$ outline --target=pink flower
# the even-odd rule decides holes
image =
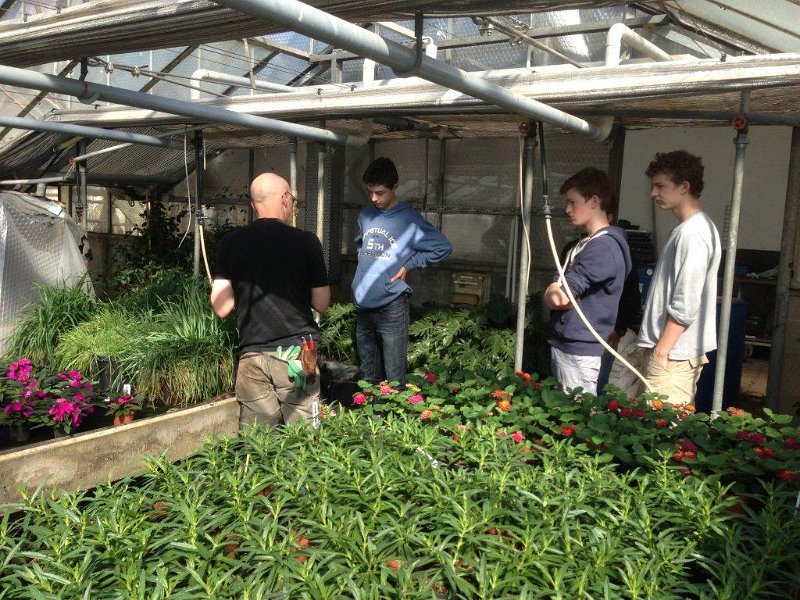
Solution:
[[[524,435],[520,431],[516,431],[511,435],[511,439],[515,442],[517,443],[521,443],[524,439]]]
[[[679,440],[678,444],[679,444],[682,449],[687,451],[696,452],[698,449],[696,445],[692,441],[688,440]]]
[[[69,417],[74,413],[77,408],[77,406],[71,403],[65,398],[62,397],[57,399],[49,410],[49,413],[55,421],[62,422],[64,421],[65,417]]]
[[[362,405],[366,402],[366,398],[365,394],[361,393],[357,393],[353,396],[353,400],[354,404],[358,405]]]
[[[414,404],[418,404],[424,401],[423,397],[418,394],[417,394],[410,396],[408,399],[409,403]]]
[[[68,376],[72,379],[74,379],[81,380],[83,377],[81,373],[76,370],[72,370],[68,372]]]
[[[437,378],[435,374],[435,373],[429,371],[425,374],[424,379],[429,383],[433,384],[437,383]]]
[[[387,385],[388,384],[384,384],[380,386],[379,390],[382,395],[388,395],[390,394],[394,391],[391,386]]]
[[[14,401],[3,408],[5,414],[10,414],[13,412],[21,412],[23,407],[22,402]]]

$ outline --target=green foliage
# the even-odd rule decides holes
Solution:
[[[79,324],[91,318],[95,309],[95,299],[85,291],[83,280],[74,286],[63,285],[50,288],[41,284],[36,284],[40,299],[30,304],[20,315],[17,326],[8,338],[7,357],[26,357],[38,365],[45,366],[53,359],[58,343],[62,335]]]
[[[155,320],[152,312],[146,313],[135,312],[116,304],[103,303],[99,305],[96,315],[62,335],[55,352],[54,359],[58,368],[66,370],[77,370],[90,374],[95,368],[98,357],[117,357],[127,355],[134,351],[137,337],[144,331],[153,326]],[[131,373],[126,379],[130,380]]]
[[[179,298],[163,303],[161,311],[154,316],[152,326],[133,336],[129,353],[119,358],[122,372],[136,374],[136,392],[141,396],[158,399],[160,403],[170,406],[185,406],[207,400],[233,388],[233,350],[236,338],[235,325],[232,318],[220,321],[209,307],[207,290],[195,288],[185,293]]]
[[[109,291],[114,303],[123,308],[133,311],[157,310],[168,300],[180,296],[197,285],[197,281],[188,266],[164,267],[155,262],[150,262],[139,265],[123,267],[115,274],[112,287]]]
[[[253,431],[208,445],[198,454],[173,466],[165,457],[152,460],[146,476],[98,487],[91,493],[26,493],[16,517],[0,519],[0,597],[7,599],[50,598],[139,598],[180,600],[202,598],[499,598],[678,598],[744,600],[783,598],[800,583],[800,521],[791,517],[793,497],[769,485],[758,492],[760,507],[741,517],[727,511],[726,488],[715,481],[687,480],[658,460],[649,471],[624,471],[577,446],[559,442],[526,455],[489,425],[475,425],[455,441],[407,416],[377,420],[365,411],[327,419],[320,430],[298,427]]]
[[[763,481],[800,488],[800,429],[790,427],[791,416],[768,413],[765,419],[757,418],[733,407],[712,420],[708,415],[694,412],[692,407],[674,406],[655,394],[645,394],[637,399],[629,399],[624,393],[616,392],[603,397],[568,394],[554,388],[552,378],[540,382],[537,375],[507,370],[499,375],[487,367],[482,370],[440,370],[410,375],[406,389],[395,389],[388,384],[372,385],[361,381],[361,402],[368,406],[371,398],[381,399],[383,410],[417,414],[421,419],[455,432],[468,425],[478,423],[490,425],[503,434],[515,437],[518,441],[533,440],[548,444],[563,439],[601,453],[630,468],[647,468],[660,456],[667,456],[673,469],[686,476],[714,476],[742,491],[749,491]]]
[[[351,303],[336,303],[331,305],[327,312],[323,314],[320,321],[321,337],[321,353],[325,358],[353,364],[357,364],[356,343],[356,327],[355,306]]]
[[[472,369],[494,368],[501,369],[505,365],[514,362],[514,332],[510,329],[490,327],[486,316],[482,312],[472,309],[436,308],[412,323],[409,328],[409,369],[420,368],[429,365],[446,370],[459,368]]]

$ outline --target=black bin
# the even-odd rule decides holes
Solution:
[[[732,299],[723,396],[723,409],[736,404],[740,394],[741,384],[742,365],[744,358],[746,321],[747,315],[747,302],[741,299]],[[710,413],[712,406],[717,354],[716,350],[708,353],[709,363],[704,367],[698,382],[695,403],[696,409],[703,412]],[[721,306],[721,298],[718,298],[716,314],[717,332],[719,328]]]

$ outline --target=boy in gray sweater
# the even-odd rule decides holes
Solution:
[[[716,313],[717,275],[721,252],[719,234],[714,224],[698,203],[703,189],[703,166],[701,158],[680,150],[667,153],[658,153],[645,172],[652,184],[651,198],[663,209],[672,211],[679,223],[672,232],[657,262],[646,301],[638,345],[649,350],[645,357],[645,376],[656,391],[667,396],[673,404],[693,404],[697,382],[703,367],[708,361],[706,353],[716,349]]]

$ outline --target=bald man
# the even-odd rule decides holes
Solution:
[[[312,316],[312,308],[321,314],[329,308],[330,291],[321,243],[315,235],[291,226],[291,219],[296,210],[297,201],[285,179],[273,173],[263,173],[251,183],[251,205],[258,218],[252,223],[228,234],[222,240],[218,252],[210,300],[216,314],[223,319],[235,311],[239,330],[238,365],[236,376],[236,392],[240,407],[240,424],[255,421],[271,426],[303,420],[311,421],[313,403],[319,400],[319,376],[309,377],[304,389],[289,374],[287,361],[276,356],[276,350],[302,345],[304,338],[320,343],[320,331]]]

